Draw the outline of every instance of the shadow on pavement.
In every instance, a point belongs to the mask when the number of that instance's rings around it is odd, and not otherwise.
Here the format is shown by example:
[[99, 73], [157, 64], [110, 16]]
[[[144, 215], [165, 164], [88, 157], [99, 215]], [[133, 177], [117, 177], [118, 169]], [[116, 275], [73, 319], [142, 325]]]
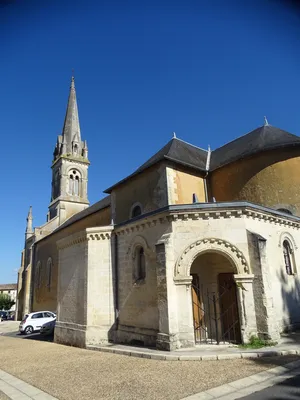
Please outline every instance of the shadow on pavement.
[[54, 341], [54, 337], [53, 335], [49, 336], [45, 336], [40, 334], [41, 333], [36, 333], [29, 335], [22, 335], [18, 332], [11, 332], [9, 333], [5, 333], [1, 336], [4, 336], [21, 339], [32, 340], [39, 341], [52, 342]]

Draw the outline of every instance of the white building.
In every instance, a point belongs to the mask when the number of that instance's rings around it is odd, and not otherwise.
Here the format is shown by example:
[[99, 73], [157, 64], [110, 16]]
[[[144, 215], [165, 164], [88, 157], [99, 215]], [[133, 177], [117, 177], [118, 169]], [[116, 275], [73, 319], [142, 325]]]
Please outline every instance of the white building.
[[[6, 294], [10, 296], [12, 300], [16, 303], [17, 295], [17, 284], [0, 284], [0, 294]], [[16, 307], [16, 304], [15, 304], [11, 307], [10, 311], [15, 311]]]

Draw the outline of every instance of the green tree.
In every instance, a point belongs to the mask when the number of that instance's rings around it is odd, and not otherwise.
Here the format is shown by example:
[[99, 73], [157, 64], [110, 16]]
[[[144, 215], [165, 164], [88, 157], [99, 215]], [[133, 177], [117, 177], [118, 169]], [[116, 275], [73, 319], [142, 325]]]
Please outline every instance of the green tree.
[[7, 311], [11, 309], [11, 308], [15, 303], [8, 294], [0, 294], [0, 310], [4, 310]]

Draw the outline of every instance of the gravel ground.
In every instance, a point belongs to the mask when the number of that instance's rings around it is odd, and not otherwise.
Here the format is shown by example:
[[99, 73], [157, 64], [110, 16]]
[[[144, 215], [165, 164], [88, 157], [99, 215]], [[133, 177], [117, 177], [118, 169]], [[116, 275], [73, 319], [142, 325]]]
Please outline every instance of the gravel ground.
[[234, 360], [203, 362], [158, 361], [106, 353], [97, 352], [33, 340], [7, 337], [1, 336], [0, 341], [0, 368], [9, 373], [47, 392], [61, 400], [83, 399], [88, 400], [136, 400], [178, 400], [189, 395], [277, 366], [300, 358], [296, 356], [277, 357], [253, 360]]

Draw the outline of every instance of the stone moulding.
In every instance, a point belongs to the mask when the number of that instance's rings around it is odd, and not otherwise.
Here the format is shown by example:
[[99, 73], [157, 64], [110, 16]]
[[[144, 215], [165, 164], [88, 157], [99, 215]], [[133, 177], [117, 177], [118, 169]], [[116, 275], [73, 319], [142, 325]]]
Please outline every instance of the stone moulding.
[[243, 254], [236, 246], [229, 242], [223, 239], [217, 238], [204, 238], [196, 241], [187, 246], [178, 258], [175, 266], [174, 277], [174, 281], [177, 282], [180, 278], [180, 277], [184, 278], [189, 276], [191, 267], [194, 260], [202, 253], [211, 251], [214, 252], [218, 252], [222, 254], [229, 259], [236, 269], [238, 274], [250, 273], [250, 269], [247, 261]]
[[154, 227], [159, 224], [176, 222], [180, 221], [185, 222], [197, 220], [220, 219], [245, 218], [249, 218], [281, 226], [291, 227], [298, 230], [300, 227], [300, 222], [290, 220], [283, 217], [273, 215], [267, 212], [256, 210], [249, 207], [237, 207], [238, 208], [234, 209], [219, 208], [212, 210], [205, 209], [207, 208], [181, 211], [163, 210], [158, 210], [151, 215], [146, 215], [134, 221], [129, 221], [119, 226], [115, 226], [115, 231], [116, 235], [124, 235]]
[[298, 249], [298, 247], [294, 238], [289, 232], [282, 232], [280, 235], [278, 243], [278, 247], [282, 247], [282, 244], [285, 239], [286, 239], [290, 242], [291, 242], [293, 248], [296, 250]]
[[88, 228], [79, 232], [70, 235], [60, 240], [56, 243], [59, 250], [78, 244], [83, 243], [87, 241], [94, 240], [98, 241], [101, 240], [110, 240], [113, 229], [113, 226], [103, 226], [105, 227], [100, 227]]

